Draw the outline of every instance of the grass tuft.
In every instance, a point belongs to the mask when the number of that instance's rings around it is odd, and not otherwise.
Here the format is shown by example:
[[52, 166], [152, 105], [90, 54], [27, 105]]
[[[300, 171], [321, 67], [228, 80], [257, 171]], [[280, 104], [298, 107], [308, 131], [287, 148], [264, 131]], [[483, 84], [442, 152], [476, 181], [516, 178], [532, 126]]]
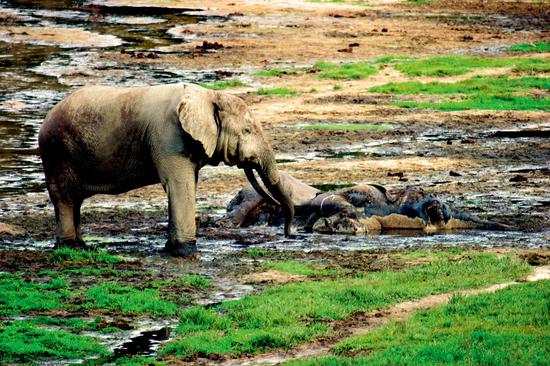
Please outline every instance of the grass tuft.
[[160, 296], [157, 290], [151, 289], [138, 290], [132, 287], [122, 286], [114, 282], [105, 282], [97, 285], [86, 291], [84, 295], [87, 302], [82, 305], [87, 309], [100, 309], [120, 312], [131, 315], [144, 314], [149, 314], [155, 316], [173, 316], [177, 314], [178, 308], [176, 304], [163, 300]]
[[63, 247], [55, 250], [51, 253], [51, 260], [54, 262], [73, 262], [96, 263], [106, 263], [110, 264], [122, 262], [123, 260], [122, 258], [110, 254], [106, 251], [101, 249], [93, 250], [85, 250], [75, 249], [67, 247]]
[[512, 67], [519, 71], [542, 70], [548, 66], [547, 60], [527, 58], [490, 58], [466, 56], [445, 56], [443, 57], [436, 57], [419, 60], [405, 61], [397, 63], [394, 67], [399, 71], [408, 76], [443, 76], [462, 75], [475, 69], [484, 68]]
[[522, 53], [541, 53], [550, 52], [550, 43], [546, 42], [536, 42], [534, 43], [526, 43], [516, 44], [510, 47], [509, 51], [513, 52]]
[[300, 94], [296, 91], [285, 87], [280, 87], [276, 88], [266, 89], [262, 88], [257, 91], [257, 94], [262, 95], [266, 95], [287, 96], [297, 96]]
[[291, 260], [276, 262], [268, 262], [263, 264], [262, 267], [266, 269], [273, 269], [281, 272], [312, 277], [325, 276], [334, 276], [340, 274], [337, 271], [325, 268], [317, 268], [309, 264]]
[[535, 110], [546, 111], [550, 110], [550, 98], [544, 98], [538, 99], [524, 96], [508, 95], [494, 95], [486, 96], [476, 95], [460, 101], [445, 101], [432, 103], [430, 102], [395, 102], [394, 105], [405, 108], [436, 109], [443, 111], [451, 111], [470, 110], [474, 109], [481, 110]]
[[46, 283], [29, 282], [10, 274], [0, 274], [0, 315], [10, 315], [23, 314], [32, 311], [45, 311], [55, 309], [60, 309], [64, 307], [63, 302], [67, 295], [66, 291], [67, 283], [63, 278], [55, 278]]
[[239, 87], [243, 87], [246, 86], [241, 80], [235, 79], [232, 79], [228, 80], [220, 80], [212, 82], [206, 83], [200, 83], [199, 85], [205, 88], [211, 89], [214, 90], [221, 90], [229, 88]]
[[8, 364], [13, 363], [21, 363], [34, 362], [44, 360], [60, 360], [73, 359], [91, 356], [104, 355], [108, 353], [105, 347], [99, 344], [97, 340], [91, 337], [71, 334], [65, 331], [40, 329], [25, 323], [13, 322], [12, 324], [0, 326], [0, 362]]
[[361, 79], [366, 78], [377, 73], [377, 69], [367, 62], [345, 63], [339, 64], [322, 61], [318, 61], [313, 68], [319, 70], [318, 77], [326, 79]]

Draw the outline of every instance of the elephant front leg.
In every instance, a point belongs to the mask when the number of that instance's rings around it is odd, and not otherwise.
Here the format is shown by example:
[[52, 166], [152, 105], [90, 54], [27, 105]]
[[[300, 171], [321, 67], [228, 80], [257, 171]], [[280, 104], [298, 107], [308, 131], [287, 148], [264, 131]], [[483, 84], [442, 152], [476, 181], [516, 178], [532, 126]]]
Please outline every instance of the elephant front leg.
[[168, 236], [168, 240], [165, 247], [165, 251], [173, 256], [186, 257], [192, 256], [197, 253], [196, 240], [195, 205], [196, 185], [197, 170], [195, 165], [189, 161], [179, 158], [174, 158], [164, 162], [163, 168], [159, 170], [161, 181], [168, 196], [169, 215]]

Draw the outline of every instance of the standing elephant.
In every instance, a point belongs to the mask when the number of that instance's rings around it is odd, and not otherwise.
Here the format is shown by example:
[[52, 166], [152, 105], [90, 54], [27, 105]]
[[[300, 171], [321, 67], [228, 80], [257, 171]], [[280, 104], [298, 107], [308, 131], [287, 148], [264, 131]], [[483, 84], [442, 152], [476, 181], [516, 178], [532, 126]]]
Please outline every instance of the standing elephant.
[[255, 122], [242, 99], [226, 93], [209, 90], [193, 84], [172, 84], [159, 86], [127, 88], [95, 86], [81, 88], [58, 103], [47, 115], [39, 134], [39, 146], [49, 194], [55, 208], [57, 245], [83, 246], [80, 229], [80, 208], [84, 199], [98, 193], [117, 194], [150, 184], [161, 183], [168, 196], [169, 211], [168, 239], [165, 250], [175, 256], [190, 256], [196, 252], [195, 197], [198, 172], [205, 164], [217, 165], [221, 162], [243, 168], [251, 184], [258, 190], [262, 189], [254, 176], [253, 169], [257, 171], [269, 193], [262, 190], [258, 192], [264, 197], [276, 200], [281, 206], [285, 219], [285, 236], [290, 235], [290, 227], [294, 212], [293, 203], [281, 184], [273, 152], [263, 133], [261, 126]]

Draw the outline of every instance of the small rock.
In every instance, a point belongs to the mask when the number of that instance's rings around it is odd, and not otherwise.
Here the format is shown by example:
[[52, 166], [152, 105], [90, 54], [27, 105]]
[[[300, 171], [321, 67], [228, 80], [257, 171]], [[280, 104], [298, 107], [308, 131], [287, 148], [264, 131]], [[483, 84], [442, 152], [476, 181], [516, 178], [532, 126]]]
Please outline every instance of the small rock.
[[155, 52], [149, 52], [146, 57], [150, 59], [158, 59], [159, 57], [157, 53]]
[[465, 35], [461, 37], [461, 40], [466, 42], [467, 41], [473, 41], [474, 37], [473, 39], [473, 36], [469, 35]]
[[407, 182], [409, 179], [405, 177], [401, 177], [400, 176], [399, 181], [403, 182]]
[[468, 137], [467, 137], [461, 140], [462, 145], [463, 144], [472, 144], [476, 143], [476, 140], [472, 138]]
[[233, 13], [229, 13], [228, 16], [243, 16], [245, 15], [241, 12], [231, 12]]
[[447, 146], [448, 145], [452, 145], [453, 141], [449, 139], [449, 140], [446, 141]]
[[464, 175], [460, 173], [455, 171], [450, 171], [449, 174], [450, 176], [459, 177]]
[[351, 43], [347, 46], [351, 48], [352, 47], [358, 47], [361, 45], [357, 42], [353, 42], [355, 43]]
[[395, 176], [400, 178], [404, 177], [404, 172], [388, 172], [387, 175], [389, 177], [393, 177]]
[[382, 27], [381, 32], [385, 32], [383, 33], [388, 32], [388, 29], [387, 28], [383, 28]]
[[9, 224], [0, 222], [0, 235], [3, 236], [21, 236], [26, 234], [26, 230], [23, 228], [19, 226]]
[[517, 174], [509, 179], [510, 182], [524, 182], [528, 181], [528, 178], [523, 175]]
[[351, 53], [353, 52], [353, 48], [352, 47], [349, 47], [340, 49], [336, 50], [339, 52]]

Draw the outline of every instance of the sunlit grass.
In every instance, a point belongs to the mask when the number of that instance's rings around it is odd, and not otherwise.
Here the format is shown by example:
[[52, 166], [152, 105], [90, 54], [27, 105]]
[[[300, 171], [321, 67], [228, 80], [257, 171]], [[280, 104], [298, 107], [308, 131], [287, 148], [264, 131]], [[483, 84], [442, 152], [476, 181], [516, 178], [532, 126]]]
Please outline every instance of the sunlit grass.
[[55, 250], [51, 253], [51, 260], [54, 262], [73, 262], [96, 263], [107, 263], [109, 264], [121, 262], [124, 260], [117, 256], [109, 254], [107, 251], [100, 249], [95, 250], [81, 249], [75, 249], [67, 247], [63, 247]]
[[26, 281], [15, 275], [9, 274], [0, 274], [0, 315], [8, 315], [23, 314], [32, 311], [43, 311], [55, 309], [59, 309], [64, 307], [64, 300], [68, 297], [67, 282], [61, 278], [54, 278], [47, 282], [40, 282]]
[[206, 88], [214, 90], [221, 90], [229, 88], [241, 87], [246, 86], [241, 80], [236, 79], [233, 79], [229, 80], [220, 80], [212, 82], [204, 83], [200, 83], [199, 85]]
[[493, 58], [465, 56], [444, 56], [418, 60], [404, 61], [395, 64], [394, 68], [408, 76], [444, 76], [461, 75], [479, 68], [488, 68], [511, 67], [523, 71], [535, 70], [538, 68], [542, 69], [547, 66], [548, 62], [540, 59], [526, 58]]
[[[336, 365], [435, 365], [545, 365], [550, 357], [550, 319], [548, 315], [548, 300], [550, 296], [550, 280], [513, 286], [497, 292], [468, 297], [460, 296], [453, 297], [448, 305], [429, 310], [421, 311], [408, 320], [401, 322], [393, 322], [378, 330], [344, 340], [333, 348], [333, 352], [346, 357], [327, 357], [315, 359], [286, 362], [286, 366]], [[356, 354], [362, 355], [355, 358], [348, 357]]]
[[60, 360], [75, 359], [90, 356], [98, 356], [106, 354], [107, 350], [94, 338], [86, 336], [72, 334], [64, 331], [56, 330], [46, 330], [21, 322], [14, 322], [8, 325], [0, 325], [0, 364], [21, 363], [29, 363], [44, 360]]
[[513, 52], [522, 53], [541, 53], [550, 52], [550, 43], [546, 42], [535, 42], [533, 43], [526, 43], [516, 44], [510, 47], [509, 51]]
[[550, 98], [534, 98], [525, 96], [511, 95], [490, 95], [488, 96], [477, 95], [456, 101], [426, 102], [406, 101], [393, 103], [394, 105], [405, 108], [434, 109], [443, 111], [478, 110], [531, 110], [546, 111], [550, 110]]
[[261, 95], [265, 95], [286, 96], [297, 96], [300, 94], [296, 91], [285, 87], [276, 87], [278, 88], [274, 88], [266, 89], [262, 88], [257, 91], [257, 94]]
[[104, 311], [120, 312], [127, 315], [148, 314], [155, 316], [175, 316], [178, 310], [178, 306], [174, 303], [163, 300], [157, 289], [145, 289], [141, 290], [128, 286], [124, 286], [114, 282], [104, 282], [97, 285], [84, 292], [85, 303], [81, 306], [86, 309], [100, 309]]
[[498, 258], [494, 255], [472, 253], [458, 261], [440, 260], [416, 266], [402, 272], [381, 272], [367, 274], [363, 277], [295, 283], [269, 288], [259, 294], [246, 297], [240, 300], [225, 302], [218, 306], [209, 308], [195, 307], [182, 312], [178, 329], [179, 337], [166, 345], [162, 352], [180, 357], [205, 356], [212, 354], [229, 354], [256, 353], [275, 348], [288, 348], [331, 333], [332, 328], [329, 321], [348, 318], [353, 312], [386, 307], [396, 303], [436, 293], [479, 286], [517, 278], [528, 272], [529, 268], [526, 264], [507, 258]]
[[266, 269], [273, 269], [282, 272], [292, 274], [314, 277], [321, 276], [334, 276], [339, 274], [339, 272], [332, 269], [326, 268], [318, 268], [308, 263], [304, 263], [292, 260], [286, 260], [288, 261], [272, 262], [263, 263], [262, 267]]
[[452, 83], [436, 82], [423, 83], [419, 82], [412, 82], [390, 83], [379, 86], [374, 86], [369, 89], [370, 92], [401, 94], [485, 94], [508, 93], [524, 91], [535, 89], [550, 90], [550, 78], [529, 77], [517, 78], [511, 78], [507, 76], [477, 76], [472, 78]]
[[361, 79], [366, 78], [377, 73], [377, 69], [367, 62], [343, 63], [338, 64], [324, 61], [318, 61], [313, 68], [319, 70], [318, 75], [319, 78], [330, 79]]

